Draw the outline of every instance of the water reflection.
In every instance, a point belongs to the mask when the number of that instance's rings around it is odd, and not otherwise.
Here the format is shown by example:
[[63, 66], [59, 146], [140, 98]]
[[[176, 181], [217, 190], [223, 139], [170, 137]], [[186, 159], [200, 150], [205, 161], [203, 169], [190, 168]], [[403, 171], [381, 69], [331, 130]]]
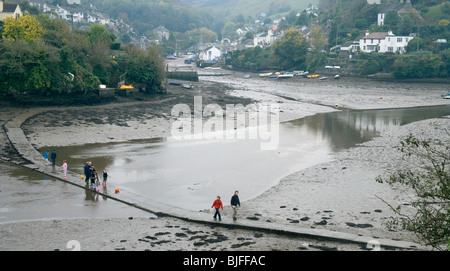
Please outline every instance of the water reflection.
[[319, 163], [330, 161], [334, 152], [351, 147], [369, 140], [384, 130], [392, 129], [410, 122], [450, 115], [450, 106], [387, 110], [367, 110], [363, 111], [347, 110], [316, 115], [282, 124], [280, 128], [280, 143], [278, 149], [271, 151], [262, 151], [260, 141], [256, 140], [212, 141], [193, 140], [181, 141], [161, 138], [149, 140], [140, 140], [121, 143], [97, 144], [74, 147], [56, 148], [59, 157], [68, 161], [70, 170], [83, 174], [83, 166], [86, 161], [92, 161], [100, 173], [107, 166], [111, 177], [108, 182], [114, 182], [115, 186], [133, 191], [141, 196], [146, 197], [184, 208], [196, 210], [209, 208], [212, 201], [217, 195], [223, 196], [225, 205], [236, 189], [241, 191], [241, 200], [246, 200], [257, 196], [278, 183], [280, 179], [289, 174]]
[[78, 187], [62, 182], [30, 169], [13, 165], [0, 161], [0, 173], [2, 176], [0, 184], [0, 223], [15, 221], [41, 219], [58, 219], [84, 217], [100, 218], [105, 217], [122, 217], [139, 216], [146, 217], [153, 216], [143, 211], [115, 201], [107, 200], [89, 190], [83, 191]]
[[346, 110], [330, 113], [319, 114], [290, 122], [293, 126], [300, 126], [305, 125], [314, 133], [328, 139], [330, 147], [333, 151], [337, 151], [351, 147], [361, 143], [366, 142], [383, 131], [387, 131], [396, 127], [418, 121], [434, 118], [439, 118], [450, 114], [450, 106], [447, 105], [443, 106], [415, 108], [372, 110]]

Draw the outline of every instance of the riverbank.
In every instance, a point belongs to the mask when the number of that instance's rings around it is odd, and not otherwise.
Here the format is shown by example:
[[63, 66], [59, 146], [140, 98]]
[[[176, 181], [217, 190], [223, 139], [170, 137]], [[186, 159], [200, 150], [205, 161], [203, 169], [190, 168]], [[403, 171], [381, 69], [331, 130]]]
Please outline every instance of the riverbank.
[[[58, 108], [37, 115], [26, 121], [23, 128], [34, 147], [77, 145], [89, 143], [103, 143], [145, 138], [162, 137], [169, 135], [170, 111], [173, 105], [181, 103], [192, 105], [194, 95], [203, 95], [203, 105], [211, 103], [232, 104], [255, 102], [280, 103], [282, 112], [279, 118], [283, 121], [299, 118], [309, 115], [336, 110], [334, 98], [323, 99], [323, 93], [330, 89], [340, 89], [335, 95], [348, 106], [370, 107], [370, 103], [358, 104], [369, 96], [375, 97], [389, 91], [382, 88], [369, 88], [371, 83], [339, 81], [338, 87], [332, 82], [306, 81], [300, 89], [294, 81], [287, 82], [260, 80], [256, 78], [250, 81], [239, 74], [232, 77], [201, 78], [201, 82], [195, 85], [195, 90], [172, 89], [183, 98], [162, 99], [158, 102], [140, 102], [125, 104], [112, 104], [92, 107]], [[376, 196], [390, 200], [400, 193], [375, 183], [374, 177], [386, 173], [400, 165], [399, 153], [395, 151], [400, 137], [410, 132], [419, 132], [432, 137], [440, 136], [440, 132], [430, 128], [429, 124], [437, 120], [431, 120], [405, 126], [397, 131], [387, 131], [375, 140], [352, 149], [340, 152], [332, 162], [307, 169], [284, 178], [280, 183], [257, 198], [244, 202], [240, 212], [240, 219], [264, 221], [281, 225], [321, 228], [372, 236], [376, 238], [399, 238], [403, 240], [415, 240], [409, 233], [393, 233], [385, 230], [383, 223], [390, 214], [387, 207]], [[77, 238], [101, 245], [91, 248], [108, 250], [115, 249], [139, 250], [144, 249], [177, 249], [177, 236], [184, 232], [178, 231], [163, 235], [168, 238], [156, 246], [142, 247], [138, 244], [151, 245], [141, 235], [151, 225], [162, 230], [170, 221], [163, 219], [150, 221], [157, 224], [149, 224], [147, 219], [122, 219], [88, 220], [112, 229], [104, 234], [87, 233]], [[27, 248], [39, 247], [45, 250], [50, 249], [49, 245], [41, 246], [48, 237], [44, 231], [59, 232], [63, 237], [86, 224], [86, 220], [63, 220], [39, 222], [41, 227], [35, 227], [27, 222], [0, 225], [3, 231], [8, 232], [10, 248], [14, 249], [14, 241], [19, 232], [26, 235], [28, 231], [41, 230], [42, 235], [36, 234]], [[399, 103], [396, 107], [417, 106], [422, 98], [427, 105], [446, 103], [441, 99], [432, 100], [430, 96], [437, 96], [446, 86], [435, 87], [425, 93], [418, 87], [396, 85], [391, 91], [391, 101], [381, 106], [392, 107], [393, 100]], [[293, 242], [276, 248], [266, 244], [271, 238], [260, 238], [244, 230], [238, 238], [248, 241], [251, 245], [241, 246], [231, 241], [220, 243], [219, 249], [267, 250], [271, 249], [290, 250], [303, 249]], [[181, 229], [186, 227], [192, 231], [200, 226], [178, 221], [173, 228]], [[105, 241], [115, 230], [124, 236], [107, 245]], [[194, 246], [193, 238], [188, 249], [210, 250], [212, 246]], [[439, 126], [448, 127], [448, 119], [438, 120]], [[404, 93], [410, 91], [414, 94], [412, 98], [404, 99]], [[339, 249], [357, 250], [362, 248], [352, 246]], [[128, 226], [136, 221], [142, 225], [134, 228]], [[8, 119], [12, 111], [5, 110], [6, 116], [1, 119]], [[230, 216], [230, 209], [225, 207], [224, 216]], [[23, 243], [15, 242], [16, 248], [20, 249]], [[155, 231], [147, 236], [157, 237]], [[357, 89], [362, 83], [365, 89]], [[272, 246], [277, 242], [274, 235]], [[210, 238], [218, 234], [211, 232]], [[60, 243], [68, 237], [58, 239]], [[341, 245], [329, 246], [335, 249]], [[348, 99], [341, 98], [339, 93]], [[55, 248], [62, 249], [60, 244]]]

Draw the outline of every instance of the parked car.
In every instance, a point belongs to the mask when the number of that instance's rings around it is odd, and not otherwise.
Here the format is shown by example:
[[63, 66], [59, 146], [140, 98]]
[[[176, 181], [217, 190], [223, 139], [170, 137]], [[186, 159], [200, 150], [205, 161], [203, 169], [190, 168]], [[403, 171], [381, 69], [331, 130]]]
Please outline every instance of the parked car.
[[195, 62], [196, 60], [197, 59], [191, 57], [184, 60], [185, 65], [186, 64], [190, 64]]

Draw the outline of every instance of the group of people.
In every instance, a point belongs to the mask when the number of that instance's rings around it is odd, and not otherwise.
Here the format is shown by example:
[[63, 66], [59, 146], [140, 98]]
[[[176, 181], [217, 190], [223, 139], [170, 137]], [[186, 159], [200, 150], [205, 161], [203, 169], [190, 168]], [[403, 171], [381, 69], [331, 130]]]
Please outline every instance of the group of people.
[[[87, 186], [89, 184], [89, 188], [95, 191], [99, 191], [100, 181], [99, 176], [95, 167], [93, 166], [91, 161], [87, 161], [84, 167], [84, 178]], [[237, 189], [231, 199], [231, 206], [233, 210], [233, 214], [232, 216], [233, 220], [237, 220], [237, 207], [240, 207], [239, 192]], [[215, 213], [213, 217], [216, 220], [218, 216], [220, 222], [221, 220], [221, 215], [219, 210], [222, 209], [223, 211], [223, 204], [220, 197], [218, 195], [211, 208], [215, 208]], [[107, 167], [105, 168], [102, 173], [103, 180], [101, 184], [105, 187], [109, 176]], [[61, 167], [64, 173], [64, 179], [66, 179], [68, 166], [68, 165], [65, 159]], [[53, 151], [50, 156], [52, 165], [55, 166], [56, 158], [56, 153], [57, 152]], [[49, 157], [49, 153], [47, 150], [44, 155], [45, 160], [48, 161]]]
[[[237, 220], [237, 209], [238, 205], [240, 208], [240, 202], [238, 194], [239, 194], [239, 191], [236, 190], [234, 194], [231, 199], [231, 206], [233, 210], [233, 216], [232, 214], [233, 220]], [[215, 208], [215, 213], [213, 217], [216, 220], [218, 216], [220, 222], [221, 220], [221, 215], [219, 209], [222, 209], [223, 211], [223, 204], [220, 196], [217, 196], [216, 200], [213, 203], [211, 208]]]
[[[56, 159], [57, 155], [55, 150], [54, 149], [50, 155], [51, 163], [54, 168], [56, 164]], [[62, 165], [61, 168], [63, 170], [64, 176], [65, 181], [67, 177], [67, 173], [68, 165], [66, 160], [64, 160]], [[49, 162], [49, 150], [45, 151], [44, 156], [45, 161]]]
[[44, 159], [48, 162], [50, 157], [52, 165], [53, 166], [55, 166], [56, 160], [57, 155], [55, 150], [53, 150], [49, 158], [49, 152], [47, 149], [44, 154]]
[[[100, 181], [99, 176], [95, 168], [90, 161], [85, 164], [84, 169], [84, 176], [86, 184], [90, 186], [88, 187], [93, 190], [99, 191]], [[53, 151], [49, 157], [49, 151], [47, 150], [44, 154], [44, 159], [48, 162], [49, 158], [51, 159], [51, 163], [54, 168], [55, 166], [56, 160], [57, 154], [56, 156], [56, 151], [53, 150]], [[106, 186], [107, 181], [110, 176], [108, 173], [108, 169], [106, 168], [105, 168], [102, 173], [102, 174], [103, 179], [102, 184], [105, 188]], [[61, 171], [62, 169], [64, 174], [64, 178], [66, 181], [67, 175], [68, 165], [66, 160], [64, 160], [61, 167]]]
[[[84, 169], [84, 176], [86, 184], [87, 185], [89, 185], [90, 189], [98, 191], [99, 190], [100, 182], [99, 176], [96, 169], [92, 164], [93, 163], [89, 161], [85, 164]], [[106, 187], [107, 181], [110, 176], [108, 173], [108, 169], [106, 168], [105, 168], [102, 173], [103, 180], [102, 183], [103, 186]]]

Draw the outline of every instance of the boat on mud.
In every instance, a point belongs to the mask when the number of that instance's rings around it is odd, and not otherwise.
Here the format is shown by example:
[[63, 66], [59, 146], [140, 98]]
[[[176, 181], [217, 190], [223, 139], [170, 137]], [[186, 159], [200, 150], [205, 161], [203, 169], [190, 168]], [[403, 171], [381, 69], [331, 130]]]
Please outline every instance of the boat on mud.
[[193, 88], [193, 84], [189, 84], [185, 83], [186, 84], [182, 84], [182, 87], [186, 89], [192, 89]]
[[281, 79], [288, 78], [292, 78], [294, 77], [294, 73], [286, 73], [278, 75], [278, 78]]
[[133, 86], [129, 85], [124, 85], [120, 86], [120, 89], [123, 90], [129, 90], [133, 89]]
[[448, 91], [448, 93], [444, 95], [442, 95], [442, 98], [446, 99], [450, 99], [450, 91]]

